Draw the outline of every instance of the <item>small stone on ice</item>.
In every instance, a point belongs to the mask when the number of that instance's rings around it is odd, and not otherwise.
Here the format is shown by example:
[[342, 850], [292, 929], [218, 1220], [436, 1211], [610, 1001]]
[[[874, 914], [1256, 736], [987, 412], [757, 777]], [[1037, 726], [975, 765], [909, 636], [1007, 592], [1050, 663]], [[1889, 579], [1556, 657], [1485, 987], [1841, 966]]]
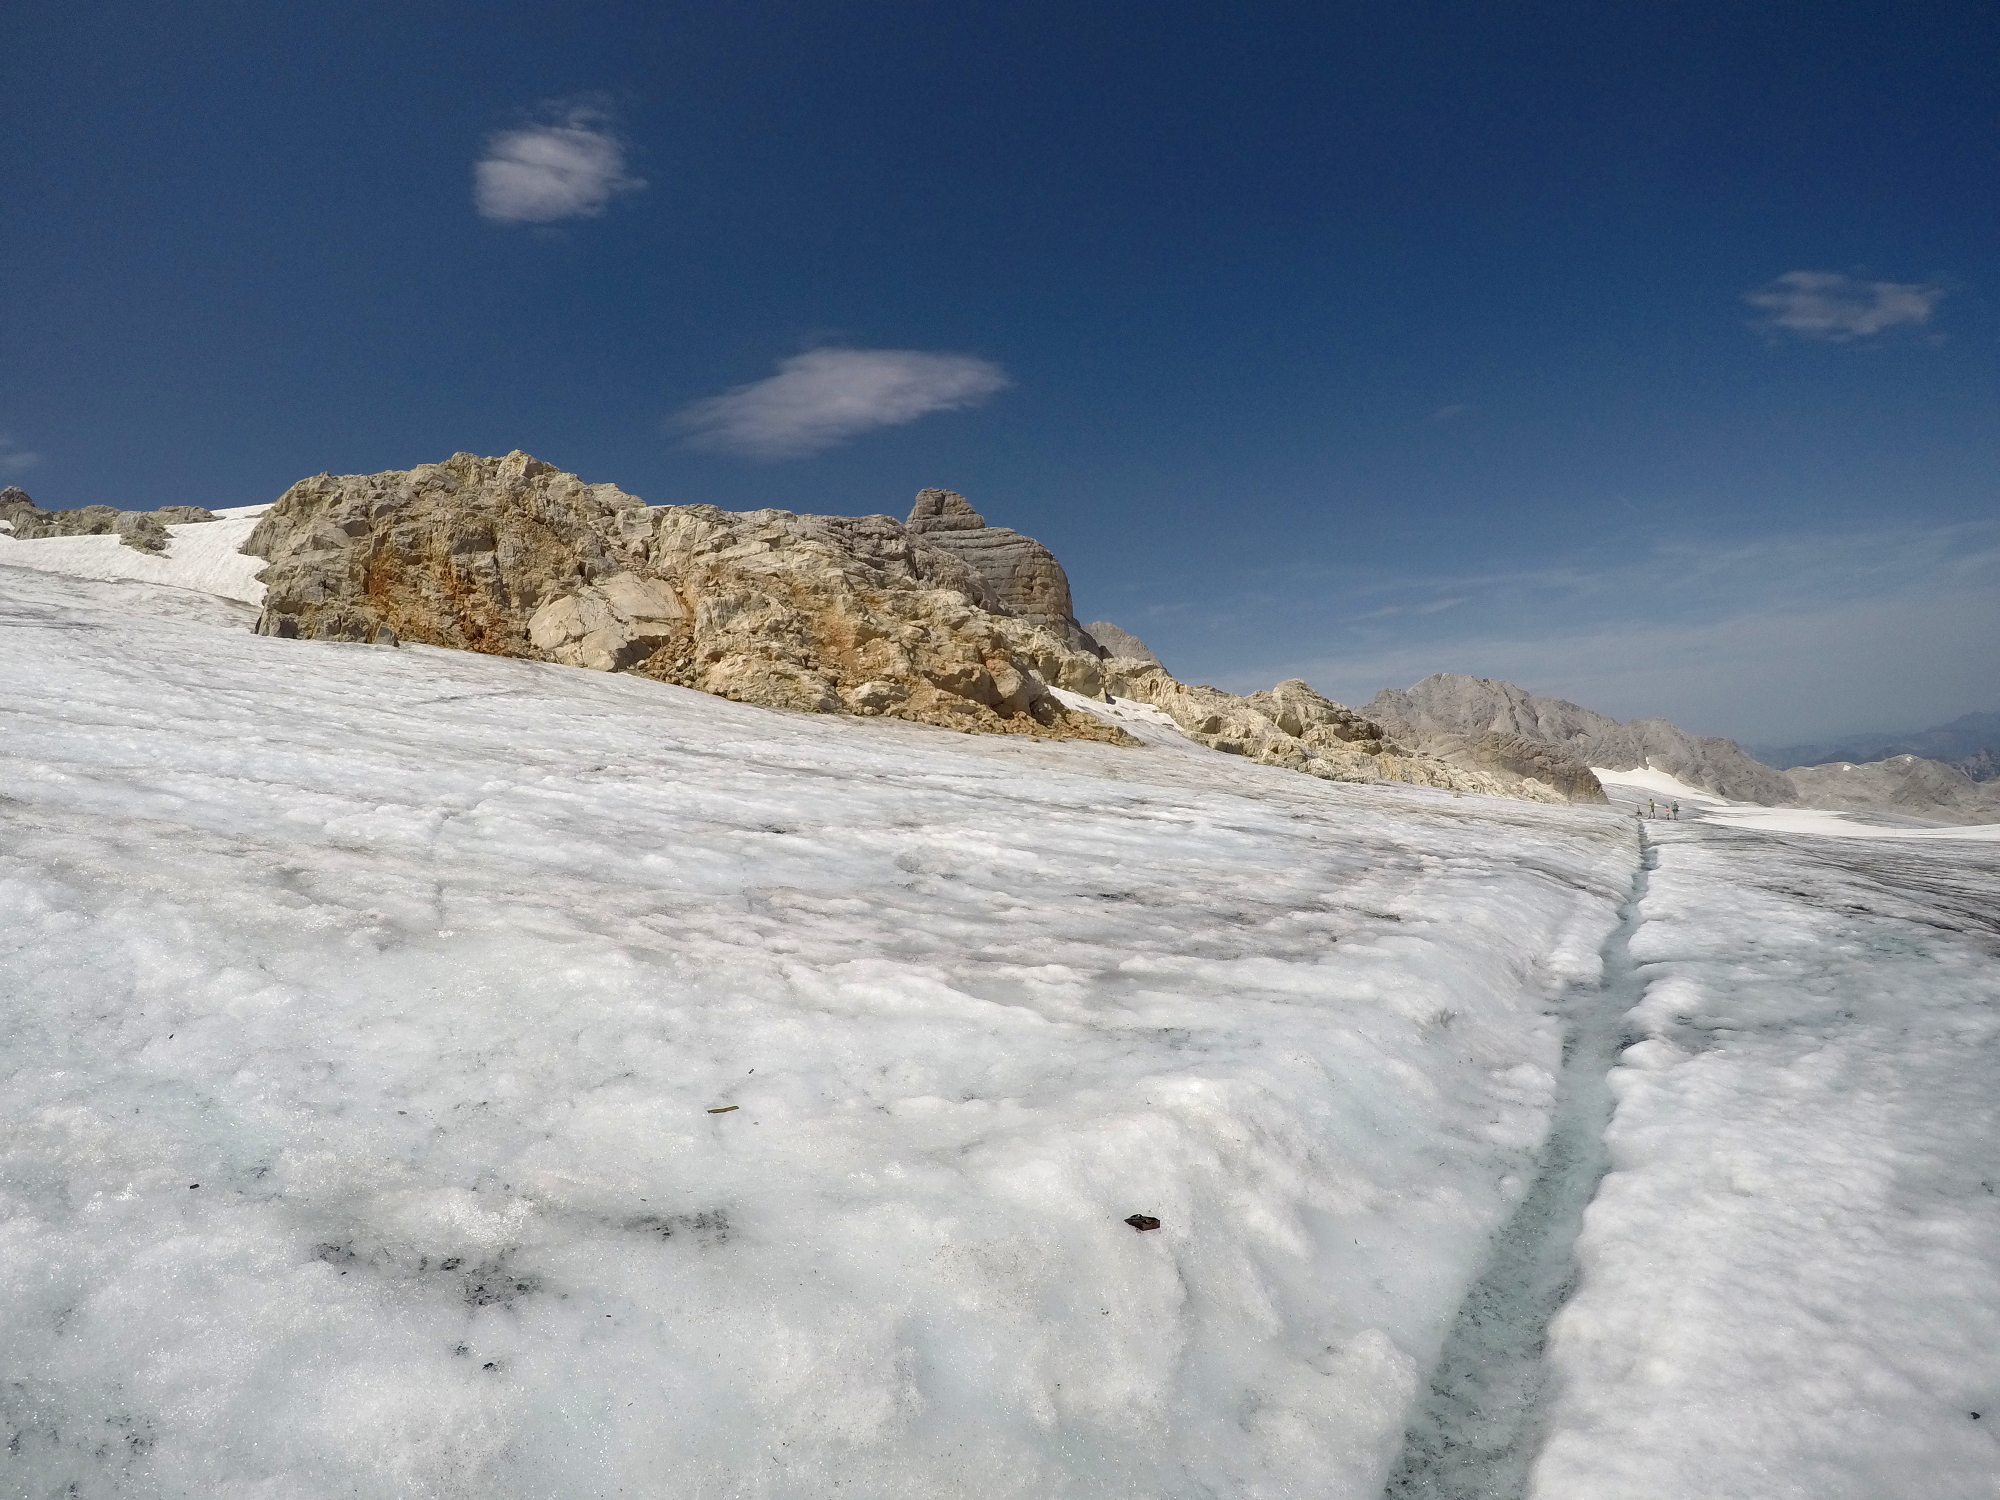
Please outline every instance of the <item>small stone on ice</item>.
[[1141, 1214], [1133, 1214], [1123, 1221], [1139, 1232], [1155, 1231], [1161, 1227], [1161, 1222], [1158, 1218]]

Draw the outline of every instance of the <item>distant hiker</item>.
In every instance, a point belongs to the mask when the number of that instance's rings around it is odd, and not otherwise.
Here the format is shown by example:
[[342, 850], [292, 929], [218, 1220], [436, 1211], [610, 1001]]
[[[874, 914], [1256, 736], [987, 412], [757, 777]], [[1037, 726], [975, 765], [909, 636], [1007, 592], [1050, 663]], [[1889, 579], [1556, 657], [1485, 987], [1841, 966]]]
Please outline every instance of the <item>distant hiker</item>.
[[1657, 818], [1656, 805], [1654, 799], [1649, 799], [1648, 804], [1648, 818]]
[[1678, 821], [1680, 811], [1678, 802], [1676, 801], [1671, 804], [1671, 813], [1672, 819]]

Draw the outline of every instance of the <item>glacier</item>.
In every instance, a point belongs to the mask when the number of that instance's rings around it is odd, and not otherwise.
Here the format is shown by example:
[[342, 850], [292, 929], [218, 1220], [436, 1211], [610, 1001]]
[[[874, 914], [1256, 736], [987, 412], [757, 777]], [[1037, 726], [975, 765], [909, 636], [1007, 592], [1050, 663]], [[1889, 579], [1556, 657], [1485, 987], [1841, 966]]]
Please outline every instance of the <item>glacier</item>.
[[[247, 632], [244, 603], [160, 581], [0, 566], [0, 1395], [10, 1488], [30, 1496], [1360, 1496], [1990, 1495], [2000, 1464], [2000, 1216], [1994, 1195], [1997, 851], [1973, 838], [1852, 840], [1715, 822], [1320, 781], [1207, 751], [1117, 704], [1146, 748], [961, 736], [914, 725], [764, 710], [634, 678], [447, 651], [276, 640]], [[1465, 1350], [1519, 1362], [1512, 1426], [1497, 1438], [1483, 1383], [1441, 1379]], [[1483, 1442], [1505, 1463], [1438, 1463]]]

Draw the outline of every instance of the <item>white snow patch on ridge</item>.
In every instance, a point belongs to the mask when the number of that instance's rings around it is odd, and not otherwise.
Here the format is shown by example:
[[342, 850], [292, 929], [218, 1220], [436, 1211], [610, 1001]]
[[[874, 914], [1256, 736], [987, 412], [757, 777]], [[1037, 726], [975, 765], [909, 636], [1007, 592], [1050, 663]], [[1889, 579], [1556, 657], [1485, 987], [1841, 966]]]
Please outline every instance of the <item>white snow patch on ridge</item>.
[[130, 609], [149, 595], [10, 568], [0, 588], [0, 1330], [13, 1476], [25, 1492], [326, 1496], [870, 1495], [1375, 1496], [1399, 1447], [1412, 1398], [1543, 1137], [1560, 1040], [1551, 995], [1590, 977], [1634, 861], [1630, 824], [1614, 813], [1335, 784], [1216, 756], [948, 735], [916, 726], [766, 711], [632, 678], [462, 653], [290, 641]]
[[216, 510], [217, 520], [166, 526], [169, 542], [165, 554], [152, 554], [126, 545], [114, 535], [53, 537], [22, 541], [0, 534], [0, 566], [25, 568], [102, 581], [126, 580], [177, 587], [260, 606], [266, 587], [256, 579], [266, 565], [265, 559], [242, 556], [240, 550], [269, 504]]

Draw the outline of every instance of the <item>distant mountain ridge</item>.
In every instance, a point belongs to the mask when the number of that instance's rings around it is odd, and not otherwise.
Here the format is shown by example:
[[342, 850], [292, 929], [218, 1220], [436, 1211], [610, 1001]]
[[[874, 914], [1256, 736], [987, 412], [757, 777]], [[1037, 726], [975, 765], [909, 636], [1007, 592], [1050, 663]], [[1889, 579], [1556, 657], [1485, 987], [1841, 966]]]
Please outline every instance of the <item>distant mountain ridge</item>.
[[1683, 781], [1732, 799], [1772, 805], [1793, 805], [1800, 799], [1785, 773], [1757, 760], [1731, 739], [1693, 735], [1660, 718], [1637, 719], [1625, 724], [1566, 700], [1536, 696], [1509, 682], [1438, 672], [1407, 689], [1384, 689], [1364, 710], [1384, 723], [1396, 736], [1421, 748], [1436, 736], [1478, 734], [1518, 736], [1562, 751], [1582, 765], [1624, 770], [1648, 768], [1668, 772]]
[[[1660, 718], [1620, 722], [1565, 700], [1537, 696], [1509, 682], [1438, 672], [1408, 689], [1384, 689], [1364, 709], [1398, 740], [1425, 755], [1471, 766], [1503, 764], [1527, 774], [1521, 751], [1538, 750], [1545, 760], [1530, 774], [1560, 786], [1562, 766], [1657, 770], [1729, 799], [1773, 806], [1801, 805], [1961, 825], [2000, 822], [2000, 784], [1981, 784], [1968, 765], [1907, 751], [1867, 759], [1825, 756], [1834, 746], [1802, 747], [1802, 753], [1824, 757], [1807, 765], [1793, 759], [1783, 768], [1762, 762], [1731, 739], [1693, 735]], [[2000, 721], [2000, 715], [1972, 713], [1948, 725], [1901, 738], [1948, 751], [1979, 744]], [[1881, 749], [1881, 738], [1848, 742], [1864, 752]], [[1995, 751], [1981, 746], [1989, 771]]]
[[1763, 749], [1757, 752], [1766, 763], [1784, 769], [1822, 765], [1834, 762], [1869, 763], [1910, 754], [1956, 766], [1976, 782], [2000, 778], [2000, 712], [1970, 713], [1948, 723], [1925, 729], [1852, 736], [1838, 741]]
[[1817, 806], [1918, 817], [1926, 820], [1972, 824], [2000, 823], [2000, 782], [1976, 782], [1958, 767], [1942, 761], [1905, 754], [1863, 764], [1841, 761], [1791, 769], [1786, 773], [1804, 801]]

